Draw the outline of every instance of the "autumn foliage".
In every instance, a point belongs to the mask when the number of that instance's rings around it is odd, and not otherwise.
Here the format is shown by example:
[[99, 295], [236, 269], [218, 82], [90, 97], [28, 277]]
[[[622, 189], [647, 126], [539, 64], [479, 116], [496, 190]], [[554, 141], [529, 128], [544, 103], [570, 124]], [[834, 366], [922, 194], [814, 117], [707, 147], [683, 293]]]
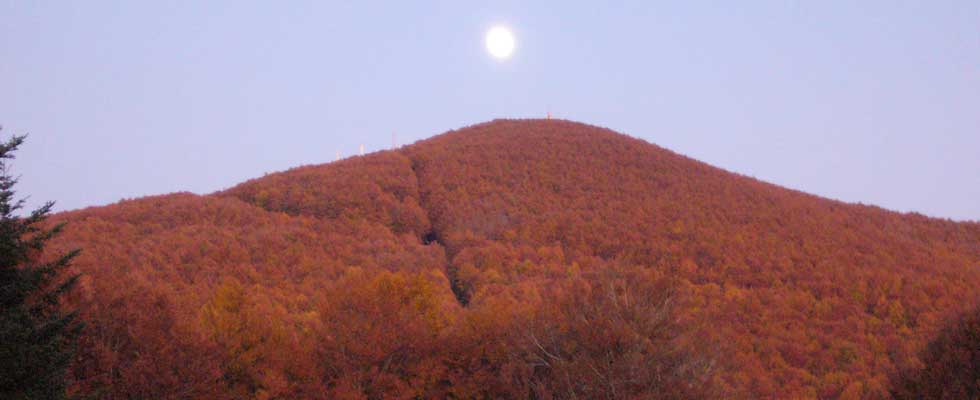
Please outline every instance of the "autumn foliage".
[[976, 298], [980, 280], [980, 224], [935, 219], [820, 198], [736, 175], [605, 129], [560, 120], [504, 121], [465, 127], [401, 149], [268, 175], [211, 195], [171, 194], [60, 214], [54, 219], [70, 223], [51, 251], [85, 248], [74, 267], [84, 274], [71, 302], [88, 322], [73, 369], [73, 392], [109, 398], [407, 398], [889, 398], [897, 372], [922, 363], [920, 352], [947, 320]]
[[943, 329], [936, 338], [925, 347], [920, 358], [921, 364], [901, 371], [893, 386], [893, 393], [897, 399], [969, 399], [980, 398], [980, 305], [951, 319], [948, 326]]

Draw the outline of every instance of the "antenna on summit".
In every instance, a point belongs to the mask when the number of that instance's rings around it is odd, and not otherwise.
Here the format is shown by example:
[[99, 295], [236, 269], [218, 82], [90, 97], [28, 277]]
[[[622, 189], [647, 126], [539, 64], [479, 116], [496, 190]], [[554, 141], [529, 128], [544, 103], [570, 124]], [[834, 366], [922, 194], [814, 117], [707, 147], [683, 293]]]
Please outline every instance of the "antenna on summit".
[[392, 135], [392, 144], [391, 149], [393, 150], [397, 148], [396, 135], [396, 134], [393, 130]]
[[361, 144], [359, 150], [360, 155], [363, 156], [365, 151], [364, 144]]
[[340, 159], [340, 152], [338, 149], [336, 152], [336, 156], [335, 161], [339, 161]]

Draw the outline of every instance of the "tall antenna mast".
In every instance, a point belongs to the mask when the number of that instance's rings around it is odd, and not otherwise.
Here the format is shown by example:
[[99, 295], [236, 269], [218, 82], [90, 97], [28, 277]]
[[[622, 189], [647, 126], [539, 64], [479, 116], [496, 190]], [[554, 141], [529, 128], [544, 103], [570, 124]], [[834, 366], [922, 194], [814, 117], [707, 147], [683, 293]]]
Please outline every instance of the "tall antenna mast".
[[340, 159], [340, 152], [338, 149], [336, 152], [336, 157], [335, 161], [339, 161]]
[[364, 154], [365, 149], [364, 148], [364, 144], [361, 144], [360, 147], [359, 151], [361, 156], [365, 155]]
[[396, 134], [393, 130], [392, 132], [392, 145], [391, 149], [393, 150], [397, 148], [396, 138]]

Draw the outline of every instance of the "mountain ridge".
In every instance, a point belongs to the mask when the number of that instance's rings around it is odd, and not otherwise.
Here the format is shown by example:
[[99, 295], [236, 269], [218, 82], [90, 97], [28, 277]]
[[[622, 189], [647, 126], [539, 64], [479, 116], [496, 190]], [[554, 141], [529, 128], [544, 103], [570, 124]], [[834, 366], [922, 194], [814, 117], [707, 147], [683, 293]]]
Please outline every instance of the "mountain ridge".
[[[496, 120], [453, 130], [402, 148], [269, 174], [208, 195], [163, 195], [59, 214], [54, 219], [71, 222], [60, 248], [85, 247], [76, 269], [87, 274], [78, 305], [100, 324], [113, 325], [112, 315], [127, 310], [117, 303], [134, 296], [118, 286], [152, 288], [179, 329], [193, 337], [209, 330], [194, 315], [220, 298], [223, 288], [246, 287], [252, 299], [248, 310], [304, 331], [336, 332], [328, 315], [360, 318], [330, 307], [349, 286], [371, 285], [371, 278], [410, 286], [427, 293], [425, 320], [436, 324], [423, 328], [406, 319], [404, 329], [433, 329], [439, 338], [461, 329], [455, 325], [494, 310], [519, 322], [522, 309], [547, 309], [551, 289], [605, 270], [637, 269], [676, 280], [689, 300], [678, 319], [707, 321], [698, 335], [713, 339], [731, 369], [720, 372], [717, 383], [725, 392], [760, 397], [837, 397], [846, 392], [886, 398], [890, 377], [899, 368], [916, 363], [916, 352], [947, 316], [976, 301], [974, 290], [980, 283], [980, 225], [907, 214], [827, 199], [733, 173], [608, 129], [562, 120]], [[298, 349], [327, 345], [334, 339], [303, 335], [280, 346]], [[324, 381], [331, 388], [375, 364], [366, 361]], [[303, 360], [259, 365], [258, 370], [295, 372], [299, 365], [325, 361]], [[118, 357], [95, 341], [87, 348], [93, 359]], [[277, 381], [255, 371], [255, 385], [272, 389]], [[396, 380], [412, 377], [419, 365], [406, 361]], [[153, 326], [136, 315], [124, 319], [131, 326]], [[187, 346], [213, 346], [222, 341], [213, 337]], [[281, 393], [298, 393], [302, 384], [291, 381]], [[497, 323], [485, 335], [507, 335]], [[103, 379], [78, 371], [80, 382]], [[469, 340], [442, 338], [469, 348]], [[206, 377], [219, 367], [210, 366], [198, 374]], [[98, 372], [113, 363], [86, 366]], [[95, 293], [109, 293], [114, 297], [101, 300]], [[133, 346], [148, 345], [133, 337]]]

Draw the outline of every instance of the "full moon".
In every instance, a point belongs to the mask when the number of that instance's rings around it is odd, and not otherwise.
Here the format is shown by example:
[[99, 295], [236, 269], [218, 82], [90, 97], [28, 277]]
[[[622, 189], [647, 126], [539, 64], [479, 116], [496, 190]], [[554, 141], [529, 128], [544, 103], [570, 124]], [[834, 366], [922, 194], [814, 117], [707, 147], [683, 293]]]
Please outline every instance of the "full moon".
[[488, 52], [495, 58], [502, 60], [509, 58], [513, 53], [515, 46], [515, 40], [514, 36], [509, 29], [501, 26], [497, 26], [490, 29], [486, 34], [485, 41]]

